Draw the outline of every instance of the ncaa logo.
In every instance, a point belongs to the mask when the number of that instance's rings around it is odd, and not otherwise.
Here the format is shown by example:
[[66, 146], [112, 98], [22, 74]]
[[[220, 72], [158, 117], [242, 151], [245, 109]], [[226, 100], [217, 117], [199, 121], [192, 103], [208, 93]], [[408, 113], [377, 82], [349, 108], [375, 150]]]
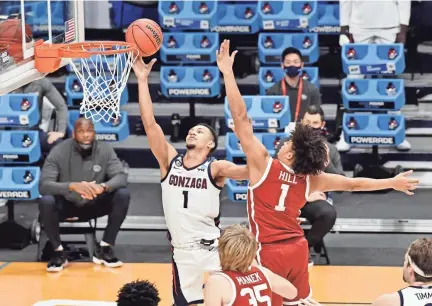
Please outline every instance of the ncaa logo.
[[175, 165], [178, 167], [181, 167], [182, 165], [182, 161], [178, 159], [175, 161]]

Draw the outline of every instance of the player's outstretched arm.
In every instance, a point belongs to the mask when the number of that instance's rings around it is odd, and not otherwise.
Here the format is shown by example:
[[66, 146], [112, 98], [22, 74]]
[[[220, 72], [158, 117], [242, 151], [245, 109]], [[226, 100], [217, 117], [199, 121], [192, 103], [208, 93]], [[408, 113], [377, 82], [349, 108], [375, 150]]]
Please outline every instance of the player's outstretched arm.
[[248, 180], [248, 169], [246, 165], [237, 165], [229, 161], [223, 160], [219, 160], [212, 163], [212, 173], [213, 177], [217, 178], [217, 180], [226, 178], [236, 180]]
[[392, 293], [390, 294], [385, 294], [381, 296], [372, 303], [372, 306], [391, 306], [400, 305], [400, 298], [398, 293]]
[[158, 161], [161, 169], [161, 175], [163, 178], [168, 170], [170, 161], [177, 155], [177, 151], [166, 141], [165, 136], [160, 126], [156, 122], [154, 115], [152, 102], [149, 90], [148, 81], [148, 77], [153, 65], [156, 61], [156, 59], [152, 59], [149, 64], [145, 64], [141, 58], [138, 58], [134, 63], [133, 68], [138, 79], [139, 101], [141, 118], [149, 143], [152, 152]]
[[230, 285], [229, 281], [222, 276], [217, 274], [210, 275], [210, 276], [205, 284], [204, 291], [204, 300], [206, 306], [219, 306], [228, 304], [231, 300], [232, 296], [236, 292], [232, 292], [231, 283]]
[[234, 122], [236, 135], [239, 139], [246, 156], [249, 169], [250, 181], [252, 185], [260, 180], [265, 171], [269, 155], [265, 147], [254, 135], [252, 125], [247, 113], [246, 105], [237, 86], [232, 67], [237, 50], [230, 55], [229, 52], [230, 44], [229, 40], [224, 40], [217, 52], [217, 64], [224, 77], [227, 98], [231, 114]]
[[252, 265], [262, 270], [263, 272], [267, 277], [272, 287], [272, 291], [281, 296], [287, 299], [293, 299], [297, 296], [298, 292], [297, 288], [290, 282], [286, 279], [274, 273], [270, 270], [260, 265], [254, 260], [254, 261]]
[[413, 192], [417, 187], [419, 180], [408, 177], [414, 172], [411, 170], [400, 174], [392, 178], [388, 179], [353, 178], [350, 178], [335, 174], [322, 173], [316, 176], [312, 176], [310, 179], [311, 184], [310, 193], [317, 191], [325, 192], [330, 191], [370, 191], [392, 189], [406, 193], [408, 195], [413, 195]]

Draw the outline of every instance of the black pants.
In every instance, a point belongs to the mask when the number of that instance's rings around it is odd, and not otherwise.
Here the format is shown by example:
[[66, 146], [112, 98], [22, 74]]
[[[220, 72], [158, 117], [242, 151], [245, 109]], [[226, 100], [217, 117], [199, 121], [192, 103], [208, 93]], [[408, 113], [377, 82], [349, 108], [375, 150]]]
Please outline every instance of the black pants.
[[301, 216], [307, 219], [311, 224], [311, 228], [307, 234], [306, 237], [310, 248], [318, 246], [322, 241], [324, 237], [331, 229], [335, 223], [336, 219], [336, 211], [333, 205], [324, 200], [320, 200], [315, 202], [308, 202], [301, 210]]
[[43, 131], [39, 130], [39, 137], [41, 149], [42, 153], [47, 155], [54, 146], [64, 140], [62, 138], [58, 139], [54, 142], [51, 144], [48, 143], [48, 139], [49, 137], [48, 133]]
[[59, 222], [61, 222], [68, 218], [78, 217], [82, 221], [86, 221], [103, 216], [108, 215], [108, 223], [103, 236], [103, 241], [114, 246], [117, 235], [124, 220], [127, 214], [130, 200], [129, 190], [124, 187], [110, 193], [104, 193], [82, 207], [78, 207], [61, 196], [44, 195], [39, 201], [40, 220], [49, 239], [55, 249], [61, 245], [60, 230]]

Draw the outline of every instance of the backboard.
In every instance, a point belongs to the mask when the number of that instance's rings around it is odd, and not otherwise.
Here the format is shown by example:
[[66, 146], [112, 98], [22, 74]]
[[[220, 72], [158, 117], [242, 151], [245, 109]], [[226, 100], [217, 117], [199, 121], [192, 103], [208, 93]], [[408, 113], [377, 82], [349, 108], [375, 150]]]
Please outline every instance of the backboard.
[[[31, 0], [16, 0], [12, 1], [1, 1], [0, 10], [0, 95], [10, 92], [34, 80], [44, 77], [46, 75], [38, 72], [34, 66], [34, 46], [36, 41], [41, 40], [47, 43], [68, 43], [84, 41], [84, 11], [83, 0], [63, 0], [59, 1], [49, 0], [43, 0], [39, 1]], [[67, 64], [67, 60], [63, 60], [60, 68]]]

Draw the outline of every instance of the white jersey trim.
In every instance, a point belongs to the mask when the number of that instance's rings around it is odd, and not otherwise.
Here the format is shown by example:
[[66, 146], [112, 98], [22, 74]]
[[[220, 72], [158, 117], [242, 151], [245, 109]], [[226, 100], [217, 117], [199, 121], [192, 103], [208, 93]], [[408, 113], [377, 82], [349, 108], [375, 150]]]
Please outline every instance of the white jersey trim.
[[225, 306], [231, 306], [233, 305], [235, 301], [237, 296], [236, 295], [237, 292], [236, 287], [232, 279], [222, 271], [215, 273], [222, 276], [230, 282], [233, 292], [230, 302]]
[[273, 158], [269, 157], [269, 159], [264, 173], [258, 182], [254, 185], [253, 186], [249, 185], [248, 189], [251, 190], [258, 188], [265, 180], [266, 179], [271, 168], [272, 162], [273, 162]]
[[[256, 254], [257, 254], [256, 259], [259, 265], [262, 265], [260, 257], [260, 252], [262, 248], [259, 237], [259, 228], [258, 224], [255, 219], [254, 198], [253, 189], [250, 189], [248, 192], [250, 196], [251, 208], [252, 211], [250, 215], [251, 217], [251, 219], [254, 224], [256, 229], [256, 233], [255, 238], [258, 243], [258, 246]], [[247, 205], [247, 211], [248, 209], [249, 210], [249, 205]], [[250, 224], [250, 228], [252, 228], [252, 224]], [[248, 212], [248, 216], [249, 215], [249, 211]]]

